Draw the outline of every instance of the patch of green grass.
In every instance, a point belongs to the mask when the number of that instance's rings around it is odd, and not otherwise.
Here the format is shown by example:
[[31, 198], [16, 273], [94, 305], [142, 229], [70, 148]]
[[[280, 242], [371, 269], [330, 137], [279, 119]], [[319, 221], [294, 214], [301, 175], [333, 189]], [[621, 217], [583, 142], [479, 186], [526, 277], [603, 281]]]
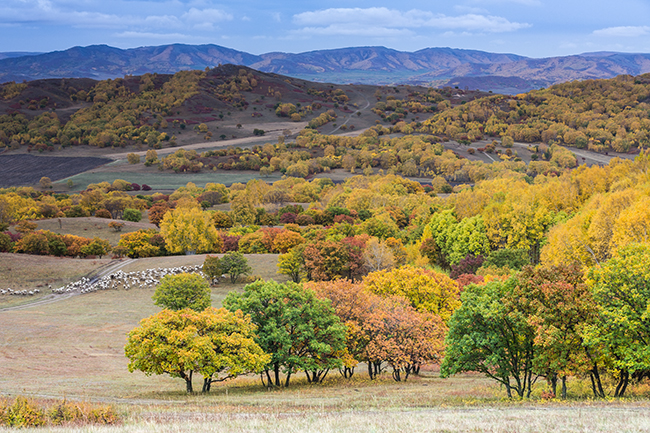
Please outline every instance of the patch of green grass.
[[184, 173], [180, 174], [172, 173], [144, 173], [120, 171], [116, 171], [86, 172], [52, 183], [57, 190], [68, 190], [67, 182], [70, 178], [74, 183], [74, 187], [69, 191], [78, 192], [84, 189], [91, 183], [112, 182], [117, 179], [122, 179], [134, 183], [150, 185], [154, 190], [174, 190], [187, 185], [188, 181], [193, 183], [202, 188], [208, 183], [221, 183], [227, 185], [238, 182], [245, 183], [252, 179], [260, 179], [270, 182], [278, 181], [282, 176], [276, 173], [268, 177], [261, 177], [258, 172], [250, 171], [225, 171], [215, 172], [209, 171], [198, 173]]

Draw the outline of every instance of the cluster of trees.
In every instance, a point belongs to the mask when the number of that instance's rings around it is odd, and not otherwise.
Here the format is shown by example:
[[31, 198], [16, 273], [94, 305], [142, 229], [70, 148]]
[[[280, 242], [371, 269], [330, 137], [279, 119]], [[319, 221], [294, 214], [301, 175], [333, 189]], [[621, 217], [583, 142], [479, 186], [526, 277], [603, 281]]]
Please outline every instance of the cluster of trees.
[[626, 152], [633, 147], [647, 146], [649, 142], [650, 122], [647, 117], [650, 78], [647, 74], [636, 77], [624, 75], [608, 80], [589, 80], [558, 84], [547, 89], [537, 90], [514, 96], [497, 95], [475, 100], [457, 107], [436, 113], [433, 117], [423, 123], [418, 130], [457, 140], [477, 141], [485, 137], [508, 137], [517, 141], [529, 143], [540, 142], [549, 144], [558, 143], [573, 147], [602, 151], [614, 150], [618, 152]]
[[558, 381], [561, 382], [561, 397], [567, 397], [567, 376], [589, 377], [594, 397], [601, 398], [606, 396], [603, 377], [608, 376], [616, 381], [612, 396], [623, 397], [631, 380], [645, 379], [650, 371], [647, 309], [650, 304], [648, 264], [650, 249], [649, 244], [633, 244], [619, 250], [612, 258], [598, 267], [591, 268], [585, 278], [579, 265], [526, 268], [519, 274], [506, 280], [497, 279], [484, 284], [465, 286], [461, 297], [462, 305], [450, 317], [446, 352], [441, 371], [443, 376], [469, 371], [481, 372], [501, 383], [509, 396], [529, 397], [534, 383], [541, 376], [549, 383], [552, 395], [556, 395]]
[[[446, 322], [458, 303], [458, 286], [445, 275], [412, 268], [403, 268], [395, 271], [370, 274], [363, 282], [357, 283], [342, 279], [305, 285], [259, 280], [245, 287], [243, 293], [231, 292], [223, 302], [225, 310], [210, 308], [210, 295], [207, 282], [197, 275], [185, 274], [165, 277], [157, 288], [154, 297], [155, 304], [167, 309], [141, 322], [140, 326], [130, 333], [125, 352], [130, 359], [129, 370], [139, 369], [148, 374], [167, 374], [185, 379], [188, 392], [192, 392], [192, 373], [200, 373], [204, 379], [203, 391], [208, 391], [211, 383], [233, 377], [245, 371], [262, 372], [262, 380], [266, 386], [288, 386], [293, 375], [303, 371], [310, 383], [321, 383], [331, 369], [338, 369], [346, 377], [352, 377], [357, 363], [366, 362], [371, 379], [390, 367], [394, 380], [406, 380], [410, 374], [417, 374], [422, 365], [441, 359]], [[204, 265], [204, 271], [219, 265], [219, 260], [208, 256]]]

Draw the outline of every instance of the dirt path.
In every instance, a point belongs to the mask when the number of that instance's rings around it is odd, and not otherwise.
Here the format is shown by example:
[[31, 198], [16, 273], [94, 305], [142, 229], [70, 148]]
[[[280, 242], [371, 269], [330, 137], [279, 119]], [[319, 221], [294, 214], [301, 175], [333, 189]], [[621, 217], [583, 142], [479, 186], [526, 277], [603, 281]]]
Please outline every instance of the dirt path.
[[[275, 129], [265, 129], [265, 135], [256, 137], [248, 137], [198, 143], [155, 150], [159, 156], [170, 154], [175, 152], [181, 148], [187, 150], [213, 149], [233, 146], [244, 147], [250, 147], [256, 144], [266, 143], [272, 141], [277, 140], [287, 129], [291, 131], [291, 135], [298, 134], [307, 124], [307, 122], [293, 122], [289, 123], [286, 122], [275, 124], [260, 124], [260, 129], [264, 127], [268, 128], [269, 125], [275, 126]], [[147, 151], [128, 152], [106, 155], [106, 157], [116, 160], [125, 160], [130, 152], [140, 156], [145, 156]]]
[[[22, 310], [38, 306], [46, 305], [64, 300], [82, 294], [76, 290], [71, 292], [63, 294], [49, 294], [34, 301], [24, 304], [0, 309], [0, 312]], [[86, 275], [85, 277], [90, 279], [93, 282], [102, 277], [110, 274], [137, 260], [129, 258], [125, 260], [116, 260], [109, 263], [102, 268], [93, 271]]]
[[355, 111], [349, 115], [347, 116], [346, 120], [342, 124], [338, 126], [332, 131], [331, 130], [330, 134], [336, 133], [335, 132], [340, 130], [340, 129], [343, 125], [347, 125], [350, 120], [352, 120], [353, 116], [364, 111], [368, 109], [370, 105], [369, 101], [363, 93], [355, 90], [350, 90], [356, 93], [357, 93], [366, 101], [366, 105], [362, 108], [360, 108]]

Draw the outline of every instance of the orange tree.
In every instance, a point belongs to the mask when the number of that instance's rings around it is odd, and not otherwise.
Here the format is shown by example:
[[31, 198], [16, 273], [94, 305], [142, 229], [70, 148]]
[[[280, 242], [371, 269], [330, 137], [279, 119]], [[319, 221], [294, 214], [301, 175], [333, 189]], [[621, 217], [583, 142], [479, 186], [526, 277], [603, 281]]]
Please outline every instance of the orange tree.
[[397, 381], [406, 380], [411, 373], [418, 373], [420, 366], [429, 362], [440, 360], [443, 348], [443, 344], [446, 327], [439, 317], [427, 312], [420, 312], [413, 308], [405, 298], [398, 296], [381, 297], [372, 293], [361, 283], [354, 283], [344, 278], [334, 281], [306, 283], [306, 287], [313, 289], [319, 296], [330, 300], [335, 311], [346, 327], [346, 342], [350, 360], [346, 361], [342, 374], [346, 377], [351, 377], [358, 362], [362, 361], [367, 364], [369, 377], [373, 379], [382, 372], [384, 363], [391, 367], [393, 378]]

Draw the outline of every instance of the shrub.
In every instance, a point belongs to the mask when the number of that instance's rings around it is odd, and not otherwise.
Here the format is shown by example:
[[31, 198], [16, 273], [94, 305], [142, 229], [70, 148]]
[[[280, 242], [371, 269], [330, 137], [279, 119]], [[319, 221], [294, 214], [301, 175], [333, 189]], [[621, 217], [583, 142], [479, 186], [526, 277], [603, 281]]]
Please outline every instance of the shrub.
[[286, 212], [280, 215], [280, 223], [284, 224], [288, 224], [295, 223], [297, 215], [294, 213], [290, 212]]
[[96, 211], [94, 216], [98, 218], [101, 218], [112, 219], [112, 216], [110, 212], [106, 209], [100, 209]]
[[223, 242], [222, 248], [222, 252], [234, 251], [238, 251], [239, 245], [239, 241], [242, 236], [235, 235], [231, 236], [224, 233], [220, 233], [221, 238]]
[[450, 275], [451, 278], [455, 279], [461, 275], [466, 274], [475, 274], [478, 269], [483, 265], [484, 259], [481, 255], [476, 256], [469, 254], [465, 258], [461, 259], [456, 265], [452, 265]]
[[22, 397], [17, 397], [13, 404], [7, 407], [4, 412], [6, 420], [8, 426], [17, 427], [37, 427], [45, 425], [45, 416], [43, 410], [37, 407], [32, 401]]
[[150, 191], [152, 189], [149, 185], [145, 184], [144, 183], [141, 187], [142, 190], [145, 191]]
[[314, 218], [307, 214], [303, 213], [299, 215], [295, 218], [295, 223], [301, 226], [305, 226], [312, 225], [315, 223]]
[[0, 233], [0, 252], [11, 252], [13, 249], [13, 243], [10, 236], [4, 233]]
[[130, 208], [126, 208], [123, 213], [123, 219], [127, 221], [134, 222], [139, 222], [142, 218], [142, 212], [139, 210]]

